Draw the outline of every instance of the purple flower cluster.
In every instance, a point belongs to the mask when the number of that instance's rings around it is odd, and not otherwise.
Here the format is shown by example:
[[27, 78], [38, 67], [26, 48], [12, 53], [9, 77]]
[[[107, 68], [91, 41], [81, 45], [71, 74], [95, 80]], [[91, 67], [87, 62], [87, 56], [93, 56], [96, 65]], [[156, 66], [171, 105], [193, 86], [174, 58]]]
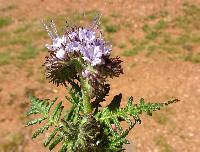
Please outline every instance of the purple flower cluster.
[[76, 27], [73, 28], [69, 31], [65, 33], [62, 37], [58, 36], [57, 31], [53, 22], [51, 22], [50, 26], [45, 25], [47, 31], [53, 42], [51, 45], [47, 44], [46, 46], [50, 51], [54, 52], [56, 57], [61, 60], [63, 60], [68, 53], [80, 52], [84, 61], [90, 63], [92, 67], [93, 66], [100, 65], [104, 63], [103, 56], [106, 56], [110, 54], [111, 48], [112, 47], [109, 43], [105, 42], [101, 36], [101, 34], [98, 38], [94, 28], [90, 28]]
[[[106, 42], [102, 36], [102, 34], [97, 25], [93, 25], [89, 27], [74, 27], [69, 29], [61, 36], [58, 35], [55, 25], [52, 20], [49, 25], [44, 24], [49, 36], [52, 40], [52, 44], [45, 44], [51, 54], [47, 58], [45, 64], [47, 78], [58, 85], [63, 84], [67, 81], [68, 82], [73, 81], [77, 78], [78, 82], [80, 77], [87, 78], [95, 92], [94, 97], [100, 92], [104, 91], [104, 87], [106, 82], [106, 77], [118, 77], [123, 71], [121, 65], [121, 61], [118, 57], [114, 58], [110, 57], [112, 46], [110, 43]], [[78, 60], [82, 66], [77, 69], [76, 68], [74, 60]]]

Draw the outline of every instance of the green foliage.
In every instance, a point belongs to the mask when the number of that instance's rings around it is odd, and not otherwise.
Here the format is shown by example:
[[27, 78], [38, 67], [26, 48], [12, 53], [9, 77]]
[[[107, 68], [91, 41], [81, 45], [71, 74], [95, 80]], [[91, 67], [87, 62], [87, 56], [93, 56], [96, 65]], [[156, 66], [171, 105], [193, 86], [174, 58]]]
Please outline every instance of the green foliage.
[[[57, 97], [53, 101], [45, 100], [41, 100], [34, 97], [29, 97], [32, 104], [30, 108], [27, 113], [27, 116], [35, 114], [42, 116], [27, 122], [26, 126], [29, 126], [37, 124], [42, 124], [42, 126], [40, 127], [33, 133], [32, 138], [35, 138], [39, 135], [52, 128], [48, 137], [44, 142], [44, 146], [47, 147], [48, 146], [50, 150], [54, 149], [61, 142], [61, 152], [72, 151], [81, 151], [85, 152], [90, 151], [111, 151], [109, 152], [118, 151], [122, 151], [122, 145], [128, 143], [126, 137], [130, 131], [137, 123], [141, 124], [141, 120], [139, 116], [143, 113], [147, 113], [148, 115], [152, 115], [152, 112], [163, 108], [169, 104], [174, 103], [178, 101], [177, 99], [170, 101], [166, 103], [145, 103], [143, 98], [141, 99], [139, 104], [133, 104], [133, 97], [129, 98], [127, 105], [123, 108], [120, 108], [120, 103], [123, 96], [120, 94], [114, 97], [110, 104], [104, 108], [99, 112], [98, 108], [101, 104], [96, 104], [97, 108], [93, 113], [84, 115], [83, 109], [82, 98], [82, 93], [79, 85], [74, 82], [71, 82], [73, 88], [67, 88], [70, 96], [65, 98], [72, 103], [72, 107], [65, 115], [61, 115], [63, 109], [62, 102], [57, 103], [53, 109], [53, 105], [56, 103]], [[121, 121], [125, 121], [129, 127], [125, 130], [121, 125]], [[103, 100], [107, 93], [106, 93], [99, 97], [99, 100]]]
[[123, 53], [124, 56], [132, 56], [136, 55], [141, 51], [145, 49], [145, 45], [141, 44], [137, 44], [137, 45], [130, 49], [125, 50]]
[[[30, 108], [27, 113], [27, 116], [35, 114], [40, 115], [42, 117], [27, 122], [26, 126], [29, 126], [37, 124], [43, 124], [43, 126], [38, 129], [33, 133], [32, 138], [35, 138], [46, 131], [51, 127], [53, 129], [47, 139], [45, 140], [44, 145], [46, 147], [48, 146], [51, 151], [55, 146], [62, 142], [60, 152], [73, 151], [84, 151], [82, 152], [93, 151], [102, 144], [96, 145], [97, 140], [100, 130], [99, 125], [91, 115], [83, 116], [80, 115], [83, 110], [81, 106], [82, 106], [80, 95], [81, 94], [80, 89], [76, 83], [72, 82], [74, 84], [72, 89], [67, 88], [71, 97], [66, 97], [73, 105], [71, 109], [67, 113], [63, 118], [61, 114], [63, 109], [62, 102], [59, 102], [53, 109], [53, 105], [56, 103], [57, 98], [50, 102], [49, 100], [40, 100], [34, 97], [29, 97], [32, 104]], [[45, 122], [46, 119], [46, 124]]]
[[[31, 95], [30, 100], [32, 105], [31, 106], [26, 115], [29, 116], [34, 114], [38, 114], [42, 115], [42, 117], [34, 119], [26, 123], [26, 126], [29, 126], [42, 123], [42, 121], [44, 125], [38, 129], [33, 133], [32, 138], [36, 138], [39, 135], [43, 133], [49, 129], [50, 127], [54, 126], [55, 128], [54, 134], [58, 132], [55, 132], [60, 130], [59, 129], [61, 126], [61, 124], [59, 124], [62, 111], [64, 107], [62, 106], [62, 102], [59, 102], [53, 110], [51, 110], [57, 99], [58, 98], [56, 98], [50, 102], [48, 101], [50, 100], [40, 100], [32, 96]], [[51, 142], [49, 141], [53, 140], [52, 133], [51, 133], [46, 142], [45, 140], [45, 146], [46, 146]], [[56, 137], [52, 144], [51, 143], [49, 149], [52, 149], [53, 145], [55, 145], [59, 143], [57, 138]], [[46, 123], [43, 121], [47, 120], [47, 122]]]
[[22, 26], [21, 26], [15, 29], [14, 32], [14, 33], [18, 34], [19, 33], [23, 33], [27, 31], [27, 29], [28, 31], [31, 25], [27, 24]]
[[[187, 3], [184, 3], [182, 9], [182, 14], [175, 17], [170, 20], [166, 18], [169, 14], [168, 12], [162, 11], [153, 14], [149, 16], [144, 20], [145, 22], [143, 26], [142, 25], [143, 36], [138, 38], [139, 39], [132, 38], [128, 41], [132, 44], [132, 47], [125, 50], [123, 54], [125, 56], [133, 56], [137, 54], [142, 51], [146, 51], [148, 56], [152, 54], [153, 52], [157, 52], [176, 53], [176, 56], [179, 56], [179, 58], [183, 58], [185, 61], [189, 61], [193, 63], [199, 63], [199, 55], [196, 50], [200, 41], [199, 35], [200, 13], [200, 7], [196, 5], [192, 5]], [[173, 31], [180, 31], [177, 33]]]
[[159, 20], [154, 26], [153, 28], [156, 30], [161, 30], [165, 28], [166, 28], [167, 24], [167, 22], [163, 20]]
[[185, 61], [189, 61], [193, 63], [200, 63], [200, 53], [191, 53], [189, 52], [184, 58]]
[[119, 26], [113, 25], [114, 24], [109, 24], [105, 26], [105, 28], [106, 32], [110, 33], [114, 33], [118, 31], [119, 30]]
[[[100, 112], [97, 114], [97, 118], [100, 122], [106, 126], [105, 133], [108, 137], [109, 142], [109, 148], [113, 151], [122, 151], [122, 145], [127, 143], [129, 142], [125, 139], [128, 134], [133, 127], [138, 123], [140, 124], [141, 120], [139, 116], [143, 113], [147, 113], [146, 114], [151, 116], [153, 111], [159, 110], [163, 108], [172, 103], [174, 103], [178, 101], [177, 99], [170, 101], [166, 103], [146, 103], [145, 104], [144, 99], [141, 99], [139, 104], [133, 104], [133, 99], [134, 98], [130, 97], [127, 104], [125, 108], [120, 108], [121, 97], [120, 99], [118, 94], [118, 97], [111, 102], [111, 104], [106, 107]], [[121, 121], [125, 121], [128, 125], [128, 129], [124, 130], [120, 123]], [[134, 120], [130, 119], [133, 118]]]
[[7, 17], [0, 17], [0, 28], [2, 28], [2, 27], [10, 25], [12, 21], [11, 22], [11, 18]]
[[178, 16], [175, 20], [175, 25], [180, 28], [187, 30], [191, 31], [189, 30], [194, 29], [192, 30], [196, 29], [199, 30], [199, 26], [198, 26], [200, 22], [200, 7], [197, 5], [193, 5], [186, 3], [183, 6], [183, 11], [184, 15], [180, 16]]
[[118, 47], [122, 49], [122, 48], [126, 48], [126, 44], [124, 43], [120, 43]]
[[33, 125], [37, 123], [40, 123], [45, 120], [48, 119], [49, 122], [50, 120], [50, 123], [46, 125], [48, 126], [49, 124], [50, 126], [57, 123], [60, 117], [61, 111], [62, 113], [63, 106], [61, 106], [62, 104], [62, 102], [59, 102], [59, 104], [57, 104], [56, 108], [53, 110], [52, 115], [49, 114], [50, 110], [56, 101], [57, 99], [56, 97], [53, 101], [49, 102], [47, 101], [49, 100], [40, 100], [36, 98], [31, 96], [30, 99], [30, 100], [32, 104], [30, 109], [28, 110], [27, 115], [28, 116], [34, 114], [40, 114], [44, 116], [42, 118], [38, 118], [28, 122], [26, 125], [27, 126]]
[[10, 63], [11, 61], [11, 56], [9, 52], [1, 52], [0, 55], [0, 65], [5, 65]]
[[19, 59], [23, 61], [27, 61], [26, 60], [35, 58], [37, 56], [38, 52], [37, 52], [35, 47], [31, 45], [27, 45], [22, 52], [19, 53], [18, 58]]

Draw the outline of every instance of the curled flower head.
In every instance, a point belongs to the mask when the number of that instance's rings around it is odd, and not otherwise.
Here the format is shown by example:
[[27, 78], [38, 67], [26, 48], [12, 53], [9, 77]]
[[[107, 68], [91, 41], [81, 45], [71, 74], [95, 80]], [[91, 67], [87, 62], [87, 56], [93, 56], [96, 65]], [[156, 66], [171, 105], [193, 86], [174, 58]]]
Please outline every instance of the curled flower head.
[[101, 90], [105, 83], [107, 77], [111, 77], [118, 76], [123, 72], [121, 66], [121, 60], [118, 58], [110, 58], [110, 54], [112, 49], [112, 45], [105, 40], [96, 23], [88, 27], [72, 27], [67, 29], [65, 33], [61, 36], [58, 35], [55, 25], [52, 20], [47, 26], [45, 23], [45, 27], [52, 41], [52, 44], [45, 44], [50, 53], [45, 63], [46, 68], [47, 78], [50, 78], [50, 81], [57, 83], [59, 85], [71, 80], [77, 79], [78, 81], [81, 76], [84, 79], [88, 79], [92, 87], [94, 92]]
[[73, 63], [63, 61], [54, 54], [52, 54], [47, 57], [46, 56], [46, 60], [44, 64], [44, 65], [46, 68], [46, 77], [50, 80], [48, 81], [52, 82], [57, 85], [61, 84], [65, 84], [66, 81], [69, 81], [73, 79], [76, 79], [77, 75], [77, 71], [75, 69], [75, 65], [74, 67]]
[[45, 23], [45, 26], [49, 35], [52, 40], [52, 44], [47, 44], [46, 46], [50, 51], [55, 52], [56, 56], [60, 59], [64, 59], [65, 52], [66, 53], [73, 52], [77, 52], [79, 51], [81, 53], [84, 60], [85, 61], [89, 63], [93, 66], [99, 65], [104, 63], [104, 62], [101, 56], [110, 54], [111, 48], [112, 46], [102, 38], [101, 39], [101, 35], [97, 37], [97, 33], [95, 31], [94, 27], [86, 27], [88, 28], [80, 27], [74, 27], [67, 31], [64, 35], [60, 37], [57, 33], [54, 22], [52, 20], [50, 24], [48, 27]]

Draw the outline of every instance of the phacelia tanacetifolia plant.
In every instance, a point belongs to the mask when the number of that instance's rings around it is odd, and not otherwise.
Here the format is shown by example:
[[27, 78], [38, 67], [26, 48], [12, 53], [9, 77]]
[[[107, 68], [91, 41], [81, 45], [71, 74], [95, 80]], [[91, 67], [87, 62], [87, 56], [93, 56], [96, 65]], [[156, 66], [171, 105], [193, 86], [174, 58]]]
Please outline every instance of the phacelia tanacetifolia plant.
[[[90, 27], [73, 27], [67, 28], [65, 33], [62, 36], [58, 35], [54, 22], [44, 23], [46, 29], [53, 43], [45, 45], [49, 49], [49, 54], [46, 58], [44, 65], [46, 72], [46, 77], [55, 84], [64, 86], [68, 92], [66, 98], [71, 104], [71, 108], [67, 111], [61, 102], [63, 101], [57, 102], [57, 97], [51, 101], [49, 99], [42, 100], [35, 97], [30, 97], [31, 106], [27, 113], [27, 116], [35, 114], [40, 117], [27, 122], [26, 126], [29, 126], [41, 123], [42, 126], [34, 132], [32, 138], [35, 138], [39, 135], [49, 130], [48, 138], [44, 142], [44, 146], [49, 148], [51, 150], [60, 143], [60, 152], [64, 152], [68, 151], [75, 152], [118, 152], [123, 151], [123, 144], [128, 144], [126, 137], [132, 128], [137, 124], [141, 123], [139, 115], [146, 112], [149, 116], [154, 111], [158, 110], [170, 104], [179, 101], [176, 99], [163, 103], [145, 103], [143, 98], [138, 104], [133, 104], [133, 98], [130, 97], [125, 107], [120, 108], [120, 103], [122, 98], [121, 94], [115, 96], [111, 102], [105, 107], [101, 107], [101, 102], [105, 102], [105, 98], [108, 94], [111, 86], [107, 83], [107, 79], [120, 76], [123, 72], [120, 58], [118, 57], [113, 58], [110, 56], [112, 48], [111, 44], [105, 40], [98, 25], [98, 20], [96, 17]], [[123, 121], [127, 123], [128, 127], [124, 128], [121, 124]]]

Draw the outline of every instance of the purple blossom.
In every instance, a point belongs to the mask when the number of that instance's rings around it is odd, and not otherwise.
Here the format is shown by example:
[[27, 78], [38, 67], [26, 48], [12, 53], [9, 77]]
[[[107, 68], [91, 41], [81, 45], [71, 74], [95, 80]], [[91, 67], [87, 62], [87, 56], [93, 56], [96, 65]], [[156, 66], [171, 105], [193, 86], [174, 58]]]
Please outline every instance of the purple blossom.
[[46, 44], [46, 46], [49, 50], [54, 51], [56, 51], [63, 47], [64, 44], [65, 46], [66, 40], [66, 39], [63, 35], [61, 38], [59, 37], [54, 38], [53, 40], [53, 44], [52, 45]]
[[56, 53], [56, 57], [61, 60], [63, 60], [65, 57], [66, 51], [62, 49], [59, 49]]
[[53, 39], [53, 43], [52, 45], [46, 44], [45, 46], [51, 51], [55, 53], [57, 58], [61, 60], [64, 59], [66, 51], [65, 50], [64, 46], [66, 43], [66, 37], [62, 36], [61, 38], [59, 37]]
[[53, 51], [58, 59], [63, 60], [65, 56], [66, 53], [73, 52], [79, 52], [82, 54], [82, 58], [87, 62], [91, 64], [91, 66], [95, 66], [99, 65], [104, 64], [104, 61], [102, 57], [110, 54], [111, 48], [112, 46], [110, 45], [101, 38], [97, 36], [97, 35], [94, 28], [78, 28], [76, 27], [71, 29], [71, 30], [61, 37], [58, 36], [57, 31], [53, 22], [52, 22], [50, 27], [54, 28], [50, 28], [46, 26], [47, 31], [51, 38], [53, 42], [54, 43], [50, 45], [48, 44], [45, 46], [51, 51]]
[[92, 43], [96, 38], [96, 33], [93, 31], [89, 29], [83, 28], [79, 28], [79, 40], [86, 43]]
[[83, 54], [83, 58], [84, 60], [89, 62], [89, 64], [90, 62], [92, 66], [95, 66], [102, 63], [102, 54], [103, 52], [101, 51], [99, 46], [91, 45], [87, 45], [81, 49], [81, 53]]
[[103, 59], [102, 58], [103, 55], [107, 55], [110, 54], [111, 48], [112, 47], [111, 45], [107, 45], [105, 41], [104, 40], [97, 37], [95, 32], [91, 29], [86, 29], [83, 28], [79, 29], [79, 39], [81, 43], [80, 48], [80, 52], [82, 53], [83, 57], [84, 60], [88, 62], [93, 66], [99, 65], [104, 63]]
[[[98, 27], [96, 23], [89, 27], [74, 27], [67, 30], [64, 35], [60, 36], [57, 34], [57, 30], [52, 20], [48, 27], [45, 23], [44, 24], [49, 36], [52, 40], [52, 44], [46, 44], [46, 46], [50, 52], [50, 56], [48, 56], [45, 63], [47, 76], [51, 81], [57, 84], [63, 84], [67, 81], [74, 81], [75, 78], [81, 77], [88, 78], [90, 82], [94, 92], [96, 92], [95, 96], [100, 92], [104, 91], [104, 85], [106, 78], [111, 77], [116, 77], [123, 73], [121, 65], [121, 60], [118, 58], [110, 58], [110, 54], [112, 49], [112, 45], [104, 40]], [[79, 60], [83, 66], [81, 68], [77, 68], [72, 60], [77, 59], [82, 59], [84, 60]]]
[[74, 52], [74, 51], [78, 52], [80, 49], [80, 45], [77, 41], [73, 41], [69, 43], [68, 43], [65, 48], [66, 51], [69, 52]]
[[67, 36], [68, 36], [70, 40], [75, 40], [77, 38], [78, 34], [77, 32], [72, 31], [68, 33]]

